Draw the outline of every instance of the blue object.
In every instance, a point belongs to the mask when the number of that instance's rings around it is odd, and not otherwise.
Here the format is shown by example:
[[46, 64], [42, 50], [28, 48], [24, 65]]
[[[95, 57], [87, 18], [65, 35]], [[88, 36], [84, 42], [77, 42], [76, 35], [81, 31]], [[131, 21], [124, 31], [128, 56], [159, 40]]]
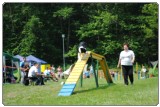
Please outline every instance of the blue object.
[[138, 79], [140, 79], [140, 71], [138, 71]]
[[23, 61], [23, 56], [17, 55], [16, 55], [12, 57], [17, 58], [21, 61]]
[[73, 92], [76, 85], [77, 84], [64, 84], [58, 95], [59, 96], [70, 96]]
[[89, 72], [88, 71], [84, 71], [84, 73], [83, 73], [86, 77], [90, 76]]
[[26, 57], [27, 60], [32, 61], [39, 63], [48, 63], [46, 62], [41, 59], [34, 57], [36, 56], [30, 55]]

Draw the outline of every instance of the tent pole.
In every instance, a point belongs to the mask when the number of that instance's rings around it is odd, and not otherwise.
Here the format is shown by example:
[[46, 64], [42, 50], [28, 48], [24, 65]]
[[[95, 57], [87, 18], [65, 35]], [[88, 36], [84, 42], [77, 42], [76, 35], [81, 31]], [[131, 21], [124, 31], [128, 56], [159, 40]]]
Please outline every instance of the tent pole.
[[3, 56], [3, 63], [4, 71], [4, 75], [3, 80], [4, 78], [4, 83], [6, 83], [6, 66], [5, 68], [6, 65], [5, 56]]

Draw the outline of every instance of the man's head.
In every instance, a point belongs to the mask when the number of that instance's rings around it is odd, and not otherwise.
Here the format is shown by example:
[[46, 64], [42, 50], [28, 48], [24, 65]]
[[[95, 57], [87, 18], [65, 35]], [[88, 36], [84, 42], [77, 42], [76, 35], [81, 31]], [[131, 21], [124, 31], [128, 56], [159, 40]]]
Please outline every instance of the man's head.
[[127, 51], [129, 47], [129, 44], [128, 43], [124, 43], [123, 46], [124, 50], [126, 50]]
[[34, 66], [38, 68], [39, 64], [36, 62], [35, 61]]
[[25, 62], [26, 61], [26, 57], [23, 57], [23, 61]]

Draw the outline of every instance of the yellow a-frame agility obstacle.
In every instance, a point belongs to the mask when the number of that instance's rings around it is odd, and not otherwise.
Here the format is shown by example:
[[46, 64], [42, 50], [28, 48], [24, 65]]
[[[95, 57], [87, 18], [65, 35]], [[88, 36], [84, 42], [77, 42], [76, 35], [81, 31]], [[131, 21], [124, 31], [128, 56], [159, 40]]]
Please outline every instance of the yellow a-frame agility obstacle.
[[75, 65], [66, 81], [59, 93], [58, 96], [70, 96], [73, 92], [78, 81], [81, 76], [81, 75], [83, 72], [83, 70], [90, 56], [91, 57], [94, 59], [97, 59], [99, 61], [104, 74], [104, 76], [107, 82], [109, 83], [113, 83], [111, 76], [109, 72], [109, 69], [107, 64], [106, 61], [105, 57], [103, 56], [90, 51], [88, 51], [86, 55], [85, 53], [85, 56], [81, 58], [83, 59], [79, 61], [79, 59], [75, 64]]

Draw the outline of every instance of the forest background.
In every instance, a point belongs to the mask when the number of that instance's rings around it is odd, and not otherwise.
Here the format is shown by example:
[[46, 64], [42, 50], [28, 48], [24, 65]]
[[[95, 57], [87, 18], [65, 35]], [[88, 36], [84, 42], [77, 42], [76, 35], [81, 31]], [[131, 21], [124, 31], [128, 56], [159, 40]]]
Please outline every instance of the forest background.
[[66, 63], [70, 64], [74, 63], [77, 59], [78, 45], [81, 41], [87, 42], [88, 46], [87, 50], [94, 51], [94, 52], [105, 56], [109, 66], [113, 66], [117, 65], [118, 60], [120, 52], [123, 50], [123, 43], [128, 42], [131, 49], [135, 52], [136, 58], [136, 62], [143, 64], [147, 64], [151, 61], [154, 61], [158, 59], [158, 3], [3, 3], [3, 51], [14, 55], [18, 54], [23, 56], [27, 56], [31, 54], [36, 56], [48, 62], [48, 63], [58, 65], [63, 63], [63, 49], [62, 34], [65, 34], [64, 42], [65, 44], [65, 55]]

